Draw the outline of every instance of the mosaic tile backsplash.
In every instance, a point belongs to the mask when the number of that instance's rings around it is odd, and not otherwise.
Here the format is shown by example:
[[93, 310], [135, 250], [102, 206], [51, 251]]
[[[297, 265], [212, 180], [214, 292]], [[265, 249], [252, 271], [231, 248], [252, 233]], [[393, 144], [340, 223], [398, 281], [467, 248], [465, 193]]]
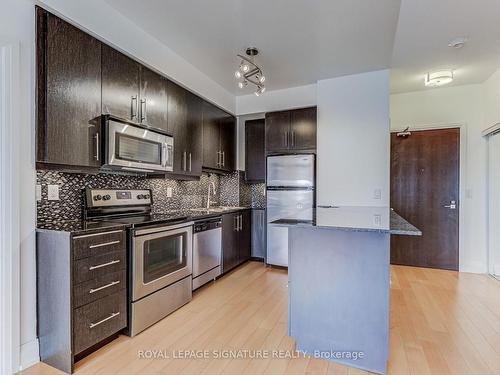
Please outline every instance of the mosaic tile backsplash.
[[[196, 208], [206, 205], [208, 186], [210, 182], [214, 182], [216, 187], [216, 195], [214, 199], [214, 205], [234, 206], [249, 206], [257, 208], [265, 208], [265, 188], [264, 184], [247, 185], [244, 181], [244, 173], [239, 171], [229, 175], [203, 174], [198, 181], [187, 181], [164, 179], [155, 179], [143, 177], [104, 173], [100, 174], [86, 174], [66, 173], [54, 171], [37, 171], [37, 184], [41, 185], [42, 191], [42, 200], [37, 202], [37, 221], [40, 223], [65, 220], [76, 220], [81, 219], [83, 211], [83, 192], [86, 187], [94, 188], [137, 189], [151, 189], [153, 194], [153, 212], [162, 213], [170, 210]], [[59, 185], [59, 201], [49, 201], [47, 195], [48, 185]], [[167, 187], [172, 187], [172, 197], [167, 198]]]

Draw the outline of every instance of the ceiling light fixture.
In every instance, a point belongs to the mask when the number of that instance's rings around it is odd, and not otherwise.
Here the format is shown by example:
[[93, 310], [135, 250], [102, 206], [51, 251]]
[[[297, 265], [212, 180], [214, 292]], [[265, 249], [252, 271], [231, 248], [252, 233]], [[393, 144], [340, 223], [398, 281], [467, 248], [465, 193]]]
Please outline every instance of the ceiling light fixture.
[[454, 77], [452, 71], [436, 71], [438, 72], [427, 73], [426, 77], [425, 78], [425, 86], [430, 87], [436, 87], [445, 85], [452, 82]]
[[237, 55], [241, 60], [238, 70], [233, 74], [239, 81], [237, 86], [241, 89], [245, 88], [249, 82], [256, 86], [255, 95], [259, 96], [265, 92], [264, 82], [266, 81], [266, 77], [264, 75], [262, 70], [255, 62], [255, 57], [259, 52], [257, 48], [253, 47], [246, 48], [246, 54], [248, 57], [239, 54]]
[[460, 49], [464, 47], [468, 40], [468, 38], [466, 37], [460, 36], [462, 37], [458, 37], [452, 40], [448, 43], [448, 47], [456, 49]]

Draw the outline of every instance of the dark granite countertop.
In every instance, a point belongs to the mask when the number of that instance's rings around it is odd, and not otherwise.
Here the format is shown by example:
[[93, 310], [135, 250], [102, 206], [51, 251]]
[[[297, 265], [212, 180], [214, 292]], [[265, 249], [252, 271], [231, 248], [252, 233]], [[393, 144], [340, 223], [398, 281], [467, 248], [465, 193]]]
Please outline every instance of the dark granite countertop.
[[67, 220], [63, 221], [37, 222], [37, 230], [47, 230], [68, 232], [74, 234], [89, 234], [108, 230], [129, 228], [131, 224], [138, 225], [153, 225], [156, 223], [165, 223], [179, 221], [193, 221], [207, 218], [220, 216], [224, 214], [236, 212], [253, 208], [249, 207], [225, 207], [225, 209], [211, 208], [210, 210], [200, 209], [172, 210], [161, 213], [154, 213], [147, 217], [142, 217], [138, 216], [131, 219], [129, 218], [121, 220], [94, 220], [90, 221], [80, 220]]
[[402, 235], [421, 236], [422, 232], [391, 209], [387, 207], [333, 207], [329, 208], [318, 208], [313, 211], [313, 220], [278, 219], [270, 224], [292, 227], [313, 227], [329, 229], [335, 229], [351, 231], [387, 233], [397, 235]]

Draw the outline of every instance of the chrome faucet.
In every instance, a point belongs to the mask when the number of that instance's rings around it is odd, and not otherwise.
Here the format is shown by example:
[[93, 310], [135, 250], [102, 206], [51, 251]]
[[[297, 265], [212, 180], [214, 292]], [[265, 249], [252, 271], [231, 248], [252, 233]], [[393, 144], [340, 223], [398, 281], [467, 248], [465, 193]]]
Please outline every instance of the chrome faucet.
[[208, 186], [207, 203], [207, 210], [211, 209], [210, 208], [211, 202], [210, 196], [211, 198], [210, 189], [212, 187], [212, 192], [215, 197], [216, 193], [216, 190], [215, 183], [212, 181], [210, 181]]

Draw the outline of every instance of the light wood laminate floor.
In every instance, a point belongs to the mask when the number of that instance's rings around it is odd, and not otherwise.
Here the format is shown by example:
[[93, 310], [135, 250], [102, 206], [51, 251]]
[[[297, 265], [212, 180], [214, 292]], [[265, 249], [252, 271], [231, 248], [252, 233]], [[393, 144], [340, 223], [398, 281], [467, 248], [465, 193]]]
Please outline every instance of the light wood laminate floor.
[[[264, 359], [139, 359], [139, 351], [158, 349], [166, 353], [179, 350], [256, 349], [285, 350], [294, 348], [294, 340], [287, 336], [287, 275], [285, 270], [267, 268], [261, 263], [249, 262], [221, 279], [195, 293], [192, 302], [134, 338], [122, 336], [77, 364], [76, 375], [103, 374], [336, 374], [361, 374], [365, 372], [317, 359], [304, 358]], [[487, 276], [421, 268], [392, 266], [391, 279], [391, 309], [389, 374], [482, 374], [500, 374], [500, 284]], [[41, 363], [21, 372], [25, 375], [38, 375], [60, 374], [60, 372]]]

